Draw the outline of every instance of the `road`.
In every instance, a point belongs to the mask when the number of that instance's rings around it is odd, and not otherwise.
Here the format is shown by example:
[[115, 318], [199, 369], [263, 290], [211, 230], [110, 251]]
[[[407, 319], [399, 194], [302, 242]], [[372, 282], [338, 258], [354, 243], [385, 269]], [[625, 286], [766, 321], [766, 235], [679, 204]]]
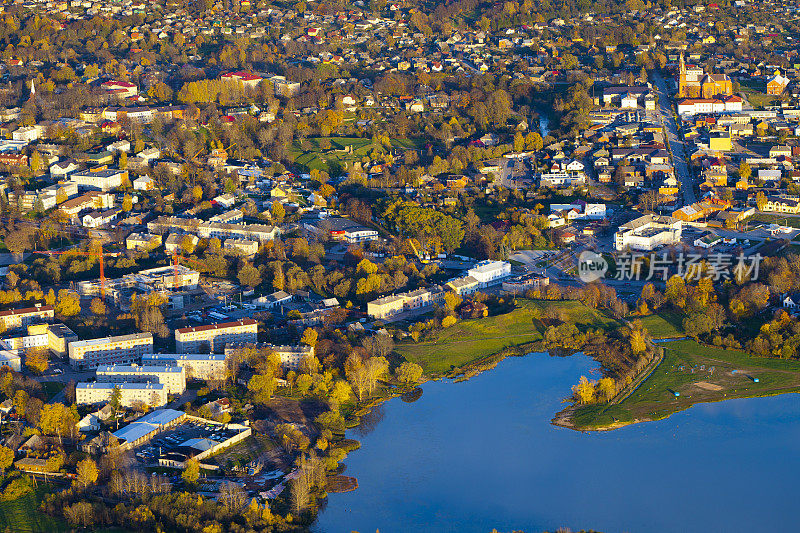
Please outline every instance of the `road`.
[[653, 77], [658, 95], [662, 125], [666, 126], [667, 132], [668, 144], [671, 148], [676, 176], [681, 183], [683, 192], [683, 205], [691, 205], [697, 201], [694, 186], [694, 181], [687, 165], [685, 144], [672, 111], [672, 99], [664, 79], [658, 72], [654, 71]]

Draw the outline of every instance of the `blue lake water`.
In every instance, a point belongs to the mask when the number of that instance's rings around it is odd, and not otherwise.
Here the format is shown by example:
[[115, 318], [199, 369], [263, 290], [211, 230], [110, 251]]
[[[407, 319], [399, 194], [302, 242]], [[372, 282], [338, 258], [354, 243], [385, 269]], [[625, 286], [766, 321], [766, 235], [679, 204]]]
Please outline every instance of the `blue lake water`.
[[605, 433], [582, 433], [552, 426], [550, 420], [580, 375], [596, 375], [596, 363], [583, 356], [559, 358], [536, 354], [521, 358], [507, 358], [494, 369], [463, 383], [443, 381], [424, 384], [422, 397], [411, 404], [396, 398], [384, 404], [367, 435], [354, 430], [347, 435], [362, 441], [362, 448], [348, 455], [346, 475], [358, 477], [359, 488], [352, 493], [332, 494], [314, 529], [323, 533], [430, 531], [478, 532], [524, 530], [529, 533], [563, 527], [611, 532], [682, 532], [792, 531], [798, 528], [796, 487], [800, 466], [800, 397], [795, 395], [701, 404], [662, 421], [635, 425]]

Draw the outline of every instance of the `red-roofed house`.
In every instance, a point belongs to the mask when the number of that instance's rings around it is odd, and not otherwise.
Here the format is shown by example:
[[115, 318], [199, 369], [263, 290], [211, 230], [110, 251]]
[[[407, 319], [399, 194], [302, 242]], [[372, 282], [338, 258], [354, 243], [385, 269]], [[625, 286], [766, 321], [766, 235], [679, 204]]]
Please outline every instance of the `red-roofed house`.
[[245, 88], [256, 88], [263, 78], [254, 74], [242, 71], [238, 71], [222, 75], [220, 79], [223, 81], [241, 81]]

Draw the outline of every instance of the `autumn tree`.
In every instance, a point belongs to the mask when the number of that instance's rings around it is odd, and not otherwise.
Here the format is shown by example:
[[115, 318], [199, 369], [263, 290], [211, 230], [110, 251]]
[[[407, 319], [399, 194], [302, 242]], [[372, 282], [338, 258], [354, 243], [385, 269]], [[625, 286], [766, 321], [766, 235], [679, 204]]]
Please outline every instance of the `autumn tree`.
[[199, 478], [200, 471], [199, 466], [199, 462], [193, 459], [190, 459], [185, 462], [185, 467], [181, 475], [184, 482], [191, 484], [195, 483]]
[[415, 384], [419, 382], [423, 374], [423, 370], [421, 366], [415, 363], [406, 361], [404, 362], [395, 369], [395, 376], [401, 383], [408, 384]]
[[98, 478], [98, 469], [96, 463], [90, 458], [86, 458], [77, 464], [76, 472], [77, 476], [75, 480], [78, 486], [85, 488], [95, 483]]

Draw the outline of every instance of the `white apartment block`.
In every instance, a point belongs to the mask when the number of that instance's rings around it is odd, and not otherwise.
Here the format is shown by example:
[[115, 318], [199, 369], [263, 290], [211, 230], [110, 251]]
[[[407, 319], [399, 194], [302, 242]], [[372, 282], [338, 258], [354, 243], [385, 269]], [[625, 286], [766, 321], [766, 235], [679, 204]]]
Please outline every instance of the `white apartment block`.
[[38, 305], [28, 308], [13, 309], [0, 312], [0, 323], [2, 323], [6, 330], [23, 327], [35, 322], [46, 321], [53, 319], [54, 315], [54, 307], [45, 305]]
[[115, 169], [104, 169], [106, 170], [88, 171], [83, 171], [72, 174], [69, 179], [83, 189], [90, 189], [103, 191], [107, 191], [121, 186], [123, 182], [128, 176], [128, 171]]
[[478, 281], [479, 288], [483, 288], [499, 284], [511, 275], [511, 264], [504, 261], [499, 261], [485, 260], [478, 263], [472, 268], [468, 270], [467, 275], [472, 277]]
[[95, 368], [101, 365], [122, 364], [128, 364], [138, 361], [144, 354], [153, 353], [153, 336], [150, 332], [70, 342], [68, 348], [70, 363], [74, 368], [86, 369]]
[[203, 352], [218, 353], [222, 351], [227, 343], [257, 343], [258, 322], [248, 317], [234, 322], [212, 324], [203, 326], [180, 328], [175, 331], [176, 353], [198, 353]]
[[119, 383], [97, 382], [81, 382], [76, 385], [76, 404], [81, 405], [90, 405], [108, 402], [115, 387], [120, 389], [120, 404], [125, 407], [130, 407], [139, 402], [151, 407], [160, 407], [166, 404], [168, 399], [167, 387], [159, 383]]
[[[280, 358], [281, 365], [288, 369], [294, 370], [298, 369], [303, 358], [307, 356], [313, 356], [315, 352], [314, 347], [306, 345], [285, 345], [263, 344], [257, 344], [253, 347], [260, 348], [266, 348], [275, 352]], [[225, 356], [228, 357], [235, 351], [247, 347], [243, 344], [228, 344], [225, 349]]]
[[156, 365], [163, 365], [184, 368], [186, 379], [197, 379], [201, 380], [216, 379], [223, 379], [226, 375], [227, 369], [226, 354], [193, 354], [146, 354], [142, 356], [142, 364], [147, 366]]
[[168, 394], [182, 394], [186, 389], [186, 377], [185, 368], [178, 366], [134, 365], [109, 365], [99, 366], [96, 371], [97, 379], [102, 382], [119, 383], [123, 382], [138, 383], [150, 382], [163, 384], [166, 388]]

